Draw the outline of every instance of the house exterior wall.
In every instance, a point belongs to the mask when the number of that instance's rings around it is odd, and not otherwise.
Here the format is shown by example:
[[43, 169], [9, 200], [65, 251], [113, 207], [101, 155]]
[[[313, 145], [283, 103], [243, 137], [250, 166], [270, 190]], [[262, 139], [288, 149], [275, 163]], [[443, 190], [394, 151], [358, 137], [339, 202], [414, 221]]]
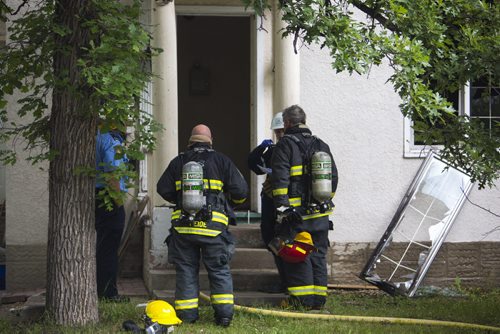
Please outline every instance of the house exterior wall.
[[[398, 107], [400, 99], [387, 81], [391, 73], [389, 66], [373, 67], [369, 74], [364, 76], [335, 73], [330, 66], [331, 59], [327, 51], [312, 46], [301, 50], [301, 104], [307, 115], [307, 122], [313, 132], [330, 145], [339, 171], [339, 184], [334, 201], [336, 206], [332, 220], [336, 229], [329, 234], [332, 245], [329, 254], [330, 283], [359, 283], [358, 276], [388, 226], [413, 178], [424, 158], [403, 158], [404, 142], [404, 130], [403, 117]], [[500, 247], [500, 218], [466, 201], [429, 271], [423, 284], [450, 285], [456, 277], [466, 284], [476, 286], [500, 286], [500, 262], [498, 251]], [[498, 213], [500, 198], [499, 181], [496, 188], [479, 190], [476, 185], [469, 195], [471, 202]]]
[[[29, 155], [22, 150], [23, 144], [13, 140], [6, 147], [17, 147], [18, 160], [15, 166], [6, 166], [6, 289], [11, 290], [37, 288], [45, 285], [48, 214], [48, 162], [35, 166], [25, 160]], [[9, 100], [8, 110], [10, 117], [15, 118], [16, 106], [13, 102], [21, 97], [15, 93]]]

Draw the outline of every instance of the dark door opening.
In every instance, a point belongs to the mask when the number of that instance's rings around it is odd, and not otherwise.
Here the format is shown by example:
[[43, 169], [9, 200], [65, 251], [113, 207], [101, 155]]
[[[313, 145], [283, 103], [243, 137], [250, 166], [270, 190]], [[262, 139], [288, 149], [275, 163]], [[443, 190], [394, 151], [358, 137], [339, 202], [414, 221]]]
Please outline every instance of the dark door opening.
[[[185, 151], [191, 128], [196, 125], [202, 123], [210, 127], [214, 138], [214, 149], [230, 157], [250, 185], [250, 173], [247, 167], [247, 157], [250, 147], [250, 17], [194, 16], [177, 15], [178, 70], [178, 113], [179, 152]], [[248, 200], [246, 206], [240, 209], [248, 209], [249, 205]]]

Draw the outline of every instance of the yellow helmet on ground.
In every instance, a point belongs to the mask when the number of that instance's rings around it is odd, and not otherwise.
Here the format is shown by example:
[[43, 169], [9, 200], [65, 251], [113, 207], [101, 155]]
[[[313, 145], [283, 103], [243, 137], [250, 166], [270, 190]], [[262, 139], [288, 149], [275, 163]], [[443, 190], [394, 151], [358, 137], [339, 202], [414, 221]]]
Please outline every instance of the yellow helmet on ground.
[[149, 317], [150, 321], [154, 323], [155, 322], [162, 325], [177, 325], [183, 323], [176, 315], [175, 309], [171, 305], [165, 301], [161, 300], [155, 300], [149, 302], [146, 307], [145, 312], [147, 317]]

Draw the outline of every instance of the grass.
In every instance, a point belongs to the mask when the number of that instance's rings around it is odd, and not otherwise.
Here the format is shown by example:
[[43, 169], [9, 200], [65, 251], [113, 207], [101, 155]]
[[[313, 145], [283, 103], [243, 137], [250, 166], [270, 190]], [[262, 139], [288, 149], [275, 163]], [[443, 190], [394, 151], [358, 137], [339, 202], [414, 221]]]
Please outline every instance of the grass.
[[[336, 315], [346, 315], [413, 318], [451, 321], [472, 323], [500, 327], [500, 290], [468, 293], [460, 297], [449, 297], [437, 295], [430, 295], [412, 298], [390, 296], [384, 293], [346, 292], [336, 290], [329, 296], [325, 309]], [[212, 308], [204, 305], [200, 309], [200, 320], [194, 324], [183, 324], [175, 329], [174, 334], [191, 333], [295, 333], [366, 333], [370, 334], [407, 333], [488, 333], [488, 331], [466, 328], [418, 325], [337, 321], [310, 319], [292, 319], [274, 316], [247, 313], [237, 310], [230, 328], [222, 328], [214, 325]], [[120, 333], [123, 321], [131, 319], [143, 327], [141, 316], [144, 308], [136, 308], [135, 305], [145, 301], [134, 299], [131, 303], [121, 304], [103, 303], [99, 304], [100, 320], [99, 324], [82, 328], [71, 328], [59, 327], [44, 321], [33, 323], [13, 323], [0, 319], [0, 333]], [[288, 311], [284, 308], [265, 307], [279, 311]]]

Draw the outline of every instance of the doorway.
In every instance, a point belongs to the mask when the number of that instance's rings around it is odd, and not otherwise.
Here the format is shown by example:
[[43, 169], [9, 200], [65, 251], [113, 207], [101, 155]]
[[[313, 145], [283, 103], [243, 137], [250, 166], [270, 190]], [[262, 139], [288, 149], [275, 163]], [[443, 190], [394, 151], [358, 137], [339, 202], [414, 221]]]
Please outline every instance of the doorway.
[[[250, 172], [247, 166], [247, 158], [250, 147], [251, 83], [250, 16], [207, 16], [177, 15], [178, 89], [178, 116], [179, 152], [185, 151], [191, 129], [197, 124], [203, 123], [210, 127], [214, 141], [214, 149], [228, 156], [236, 165], [250, 186]], [[249, 208], [249, 200], [244, 207], [238, 208], [245, 210]]]

